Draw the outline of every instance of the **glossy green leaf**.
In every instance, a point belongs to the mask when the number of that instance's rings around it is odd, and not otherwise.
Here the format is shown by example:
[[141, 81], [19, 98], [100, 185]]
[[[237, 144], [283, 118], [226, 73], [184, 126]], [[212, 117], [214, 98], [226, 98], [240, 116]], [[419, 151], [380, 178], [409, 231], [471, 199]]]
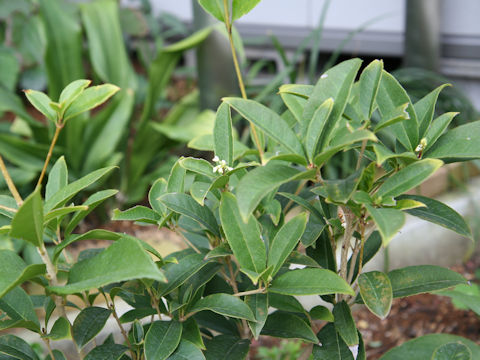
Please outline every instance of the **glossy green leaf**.
[[49, 105], [52, 101], [47, 95], [39, 91], [31, 90], [25, 90], [25, 94], [30, 103], [41, 113], [48, 119], [54, 123], [56, 122], [57, 118], [57, 112]]
[[55, 163], [48, 175], [48, 179], [45, 190], [45, 199], [47, 200], [54, 194], [64, 187], [68, 184], [68, 171], [64, 156], [61, 156]]
[[52, 328], [49, 333], [46, 337], [52, 340], [71, 339], [70, 329], [70, 325], [69, 321], [65, 318], [61, 317], [59, 317], [55, 322]]
[[329, 322], [333, 322], [334, 321], [334, 317], [330, 310], [324, 306], [318, 305], [310, 309], [309, 313], [312, 319], [317, 320], [321, 320]]
[[37, 360], [39, 359], [34, 351], [29, 344], [19, 337], [12, 335], [8, 334], [6, 335], [0, 336], [0, 355], [6, 360], [14, 359], [25, 360]]
[[234, 195], [228, 192], [223, 192], [220, 204], [220, 217], [224, 233], [231, 248], [241, 268], [260, 274], [266, 267], [266, 251], [264, 242], [262, 240], [258, 223], [254, 216], [250, 216], [247, 223], [244, 223], [240, 215], [237, 201]]
[[418, 119], [419, 129], [419, 134], [420, 138], [422, 138], [431, 124], [435, 110], [435, 106], [437, 102], [438, 97], [441, 91], [450, 84], [443, 84], [432, 91], [414, 104], [415, 111], [417, 115]]
[[382, 144], [378, 143], [373, 145], [373, 149], [376, 156], [376, 162], [378, 166], [383, 165], [387, 160], [396, 158], [400, 159], [404, 159], [411, 162], [417, 160], [417, 156], [412, 152], [395, 153]]
[[102, 330], [106, 323], [112, 312], [111, 310], [99, 307], [86, 307], [78, 314], [73, 323], [72, 328], [72, 335], [75, 342], [79, 348], [83, 348], [87, 344]]
[[255, 126], [265, 132], [265, 134], [272, 138], [291, 152], [299, 155], [304, 156], [304, 150], [297, 136], [285, 121], [285, 120], [272, 110], [261, 104], [252, 100], [247, 100], [239, 98], [223, 98], [223, 101], [229, 105]]
[[44, 223], [46, 224], [52, 220], [58, 218], [63, 218], [64, 216], [73, 212], [80, 211], [84, 211], [88, 210], [88, 206], [81, 205], [77, 206], [73, 206], [61, 207], [53, 210], [47, 213], [44, 218]]
[[297, 195], [291, 193], [281, 192], [277, 193], [277, 194], [288, 199], [308, 211], [310, 214], [315, 216], [317, 221], [318, 220], [322, 223], [324, 222], [323, 218], [323, 214], [313, 205], [309, 202], [303, 198]]
[[210, 340], [207, 340], [206, 343], [207, 350], [205, 356], [207, 360], [245, 360], [248, 354], [250, 345], [250, 341], [247, 339], [242, 339], [238, 337], [231, 336], [225, 335], [219, 335]]
[[254, 315], [256, 322], [249, 321], [248, 324], [250, 328], [255, 339], [258, 339], [259, 336], [268, 316], [268, 310], [269, 306], [268, 301], [268, 294], [254, 294], [245, 297], [245, 302], [250, 308]]
[[262, 335], [265, 335], [282, 338], [296, 338], [313, 343], [317, 343], [318, 340], [311, 328], [302, 318], [293, 314], [276, 311], [268, 316], [267, 320], [262, 330]]
[[406, 103], [398, 106], [390, 111], [390, 112], [383, 115], [381, 119], [376, 125], [374, 129], [375, 133], [387, 127], [391, 126], [400, 122], [405, 121], [410, 119], [410, 114], [406, 111], [410, 103]]
[[441, 135], [444, 133], [453, 119], [459, 113], [453, 112], [449, 112], [441, 115], [432, 122], [425, 135], [426, 144], [425, 151], [426, 151], [433, 146]]
[[347, 344], [343, 340], [335, 329], [334, 323], [329, 323], [322, 328], [317, 335], [318, 339], [322, 346], [315, 345], [312, 352], [314, 360], [355, 360]]
[[0, 310], [5, 316], [0, 323], [0, 331], [11, 328], [23, 328], [31, 330], [35, 332], [40, 332], [40, 324], [34, 309], [34, 306], [31, 299], [23, 289], [19, 286], [7, 292], [4, 296], [0, 298]]
[[388, 273], [393, 291], [393, 297], [404, 297], [422, 293], [445, 289], [460, 284], [465, 284], [466, 281], [463, 276], [449, 269], [438, 266], [430, 265], [421, 265], [417, 266], [411, 266], [394, 270]]
[[189, 171], [212, 178], [217, 175], [213, 172], [213, 167], [207, 160], [197, 158], [189, 157], [182, 158], [178, 162], [183, 168]]
[[384, 273], [377, 271], [370, 271], [372, 272], [362, 273], [359, 277], [358, 282], [362, 299], [365, 304], [372, 313], [382, 319], [386, 318], [390, 310], [392, 304], [393, 294], [392, 286], [389, 277]]
[[44, 220], [42, 200], [40, 192], [40, 187], [38, 187], [32, 194], [28, 196], [13, 217], [11, 224], [11, 230], [9, 235], [13, 238], [16, 238], [24, 240], [38, 247], [43, 246], [43, 222]]
[[406, 218], [404, 213], [400, 210], [388, 208], [374, 208], [373, 206], [366, 204], [366, 208], [377, 226], [379, 232], [382, 238], [383, 245], [386, 246], [403, 226], [405, 222]]
[[201, 350], [195, 346], [192, 342], [182, 339], [178, 347], [175, 351], [167, 360], [206, 360]]
[[313, 115], [313, 117], [308, 126], [306, 134], [305, 143], [305, 147], [308, 159], [310, 163], [313, 163], [313, 160], [317, 153], [319, 149], [325, 147], [319, 142], [322, 136], [323, 130], [332, 111], [334, 101], [332, 98], [328, 98], [325, 102], [320, 105]]
[[419, 185], [429, 177], [444, 164], [442, 161], [434, 159], [424, 159], [411, 164], [402, 169], [388, 178], [379, 188], [376, 194], [377, 198], [395, 197], [402, 194], [411, 189]]
[[395, 199], [400, 200], [407, 199], [417, 201], [425, 205], [426, 206], [405, 210], [410, 214], [439, 225], [456, 232], [461, 235], [472, 239], [472, 234], [469, 226], [460, 214], [459, 214], [453, 209], [447, 205], [437, 200], [422, 196], [416, 195], [403, 195]]
[[271, 191], [283, 184], [289, 182], [302, 179], [308, 179], [313, 177], [315, 173], [314, 169], [306, 171], [301, 171], [289, 166], [273, 162], [269, 162], [264, 166], [260, 166], [249, 172], [241, 179], [237, 186], [237, 196], [240, 214], [245, 222], [249, 216], [253, 212], [263, 198]]
[[478, 158], [480, 157], [480, 143], [474, 135], [480, 133], [480, 120], [463, 125], [459, 126], [452, 130], [448, 131], [440, 137], [424, 155], [423, 157], [444, 159], [445, 162], [462, 161]]
[[[93, 257], [77, 263], [72, 267], [69, 273], [69, 279], [66, 285], [62, 286], [53, 286], [49, 287], [50, 291], [60, 294], [70, 294], [97, 288], [111, 283], [141, 278], [145, 278], [160, 281], [165, 281], [165, 276], [159, 270], [157, 266], [143, 248], [139, 241], [131, 237], [122, 237], [103, 251]], [[127, 258], [124, 254], [128, 254]]]
[[218, 225], [214, 215], [208, 207], [199, 205], [192, 197], [186, 194], [176, 193], [162, 195], [159, 199], [166, 207], [173, 211], [181, 214], [193, 219], [202, 225], [208, 230], [215, 235], [219, 235]]
[[225, 160], [228, 166], [233, 166], [233, 140], [232, 121], [231, 117], [230, 108], [227, 103], [222, 103], [219, 107], [216, 114], [215, 123], [213, 132], [214, 148], [214, 152], [217, 157], [221, 160]]
[[359, 100], [358, 107], [361, 114], [363, 118], [362, 120], [369, 120], [372, 115], [376, 105], [376, 98], [378, 91], [382, 74], [383, 66], [383, 60], [374, 60], [363, 70], [360, 76], [359, 83]]
[[155, 321], [150, 327], [146, 335], [144, 348], [145, 356], [145, 360], [165, 360], [174, 352], [180, 342], [182, 331], [182, 324], [175, 320], [170, 321]]
[[233, 0], [232, 5], [232, 21], [236, 20], [238, 19], [252, 10], [260, 1], [261, 0]]
[[270, 306], [276, 309], [289, 312], [293, 312], [304, 313], [304, 309], [302, 304], [293, 296], [284, 295], [273, 293], [268, 293], [269, 306]]
[[182, 338], [183, 340], [187, 340], [192, 343], [198, 348], [205, 350], [206, 348], [205, 347], [200, 329], [197, 323], [194, 319], [195, 318], [190, 318], [183, 322], [182, 323], [183, 327], [182, 334]]
[[120, 360], [124, 354], [128, 351], [128, 347], [119, 344], [109, 343], [107, 344], [103, 344], [98, 346], [93, 349], [85, 356], [84, 360]]
[[64, 121], [76, 116], [84, 112], [92, 109], [98, 106], [106, 101], [117, 92], [120, 90], [117, 86], [110, 84], [101, 85], [90, 87], [83, 91], [72, 103], [66, 111], [64, 115]]
[[306, 213], [301, 213], [293, 218], [282, 226], [278, 231], [272, 241], [270, 242], [270, 246], [268, 256], [267, 266], [274, 266], [271, 274], [272, 278], [280, 269], [288, 257], [297, 245], [305, 230], [308, 218]]
[[91, 80], [81, 79], [80, 80], [76, 80], [67, 85], [62, 91], [59, 97], [58, 103], [61, 104], [63, 110], [67, 108], [84, 90], [84, 89], [90, 85]]
[[222, 315], [230, 317], [245, 319], [249, 321], [255, 321], [255, 317], [247, 304], [246, 304], [238, 297], [228, 294], [220, 293], [218, 294], [213, 294], [205, 297], [196, 302], [190, 309], [191, 313], [197, 312], [205, 310], [209, 310]]
[[[382, 240], [380, 235], [378, 231], [374, 231], [367, 239], [364, 245], [363, 258], [362, 265], [364, 265], [370, 261], [378, 252], [380, 249], [382, 244]], [[353, 279], [355, 280], [357, 277], [359, 269], [359, 261], [357, 261], [354, 268], [354, 274]], [[350, 269], [351, 263], [351, 258], [348, 262], [347, 268]]]
[[333, 309], [334, 323], [335, 328], [338, 333], [347, 345], [351, 346], [359, 344], [359, 339], [356, 328], [354, 319], [353, 319], [349, 305], [344, 301], [336, 303]]
[[443, 345], [437, 348], [432, 355], [431, 360], [472, 360], [472, 353], [468, 346], [458, 342], [452, 342]]
[[122, 220], [133, 221], [137, 221], [146, 223], [155, 224], [160, 220], [160, 216], [156, 212], [149, 208], [141, 205], [138, 205], [124, 211], [121, 211], [117, 209], [114, 210], [112, 220], [116, 220], [118, 221]]
[[354, 295], [354, 293], [350, 286], [339, 276], [332, 271], [324, 269], [307, 268], [303, 269], [295, 270], [283, 274], [274, 280], [268, 290], [271, 292], [287, 295], [321, 295], [334, 294], [336, 293]]
[[459, 342], [467, 346], [471, 351], [472, 355], [472, 359], [480, 358], [480, 346], [476, 344], [472, 341], [459, 336], [448, 334], [430, 334], [406, 342], [400, 346], [390, 350], [381, 357], [380, 360], [403, 360], [407, 359], [412, 360], [420, 360], [431, 359], [433, 354], [437, 348], [445, 344], [455, 342], [455, 343]]

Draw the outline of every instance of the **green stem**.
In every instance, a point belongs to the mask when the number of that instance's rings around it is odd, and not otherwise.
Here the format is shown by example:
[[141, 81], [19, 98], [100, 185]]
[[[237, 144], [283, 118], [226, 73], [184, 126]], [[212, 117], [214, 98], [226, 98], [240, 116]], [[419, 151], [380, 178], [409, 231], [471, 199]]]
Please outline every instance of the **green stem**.
[[54, 147], [58, 139], [58, 137], [62, 128], [63, 128], [63, 124], [60, 122], [56, 124], [56, 128], [48, 153], [43, 167], [39, 178], [36, 186], [37, 188], [41, 185], [47, 169], [49, 163], [53, 152]]
[[23, 203], [23, 201], [11, 178], [1, 155], [0, 156], [0, 169], [3, 176], [8, 187], [18, 206], [21, 206]]

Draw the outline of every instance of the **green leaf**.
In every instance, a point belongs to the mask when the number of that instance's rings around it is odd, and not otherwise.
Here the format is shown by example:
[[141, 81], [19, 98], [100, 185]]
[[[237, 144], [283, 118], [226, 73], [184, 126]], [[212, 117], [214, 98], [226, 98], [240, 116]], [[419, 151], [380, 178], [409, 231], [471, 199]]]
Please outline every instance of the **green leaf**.
[[308, 126], [308, 129], [306, 133], [305, 144], [306, 151], [309, 162], [312, 163], [319, 149], [325, 147], [320, 142], [321, 137], [326, 123], [331, 113], [334, 104], [334, 100], [332, 98], [328, 98], [325, 102], [320, 105], [313, 115], [313, 117]]
[[178, 347], [175, 351], [167, 360], [206, 360], [201, 350], [195, 346], [192, 342], [182, 339]]
[[394, 270], [388, 273], [391, 283], [393, 291], [393, 297], [404, 297], [438, 290], [442, 290], [460, 284], [465, 284], [466, 281], [463, 276], [449, 269], [432, 265], [422, 265], [418, 266], [411, 266]]
[[369, 120], [372, 115], [376, 105], [376, 98], [378, 91], [382, 74], [383, 66], [383, 60], [374, 60], [363, 70], [360, 76], [359, 83], [359, 104], [358, 102], [359, 111], [363, 118], [362, 120]]
[[[370, 261], [378, 252], [380, 249], [382, 244], [382, 240], [380, 235], [378, 231], [374, 231], [368, 238], [365, 242], [364, 246], [363, 257], [362, 265], [364, 265]], [[355, 265], [353, 279], [354, 281], [357, 277], [359, 269], [359, 261], [357, 261]], [[347, 268], [350, 269], [351, 263], [351, 258], [348, 262]]]
[[111, 310], [93, 306], [85, 308], [78, 314], [73, 323], [72, 328], [72, 336], [77, 346], [81, 349], [86, 345], [102, 330], [106, 323], [112, 312]]
[[434, 159], [424, 159], [411, 164], [402, 169], [388, 178], [379, 188], [376, 194], [377, 198], [395, 197], [402, 194], [411, 189], [419, 185], [429, 177], [444, 164], [442, 161]]
[[55, 322], [52, 328], [49, 333], [46, 337], [49, 339], [56, 341], [56, 340], [67, 339], [71, 339], [70, 328], [70, 324], [68, 320], [62, 317], [59, 317]]
[[448, 343], [441, 346], [436, 349], [433, 354], [431, 360], [472, 360], [472, 351], [465, 345], [461, 343], [457, 342], [451, 342], [453, 343]]
[[375, 153], [376, 157], [376, 162], [378, 166], [381, 166], [386, 160], [395, 158], [408, 160], [408, 161], [412, 162], [417, 160], [417, 156], [412, 152], [404, 152], [399, 154], [395, 153], [382, 144], [377, 143], [379, 144], [373, 144], [373, 149]]
[[356, 328], [354, 319], [353, 319], [349, 305], [343, 300], [343, 301], [336, 303], [333, 309], [334, 325], [336, 330], [348, 346], [358, 345], [359, 339]]
[[288, 85], [282, 85], [280, 88], [279, 93], [283, 101], [294, 117], [299, 124], [303, 124], [303, 110], [307, 101], [308, 97], [306, 98], [292, 94], [288, 92], [282, 90], [288, 89]]
[[2, 355], [2, 358], [6, 360], [14, 359], [25, 360], [37, 360], [39, 359], [29, 344], [22, 339], [16, 336], [7, 334], [7, 335], [0, 336], [0, 355]]
[[217, 19], [222, 22], [224, 22], [224, 9], [223, 2], [220, 0], [198, 0], [199, 4], [203, 7], [205, 11], [213, 16]]
[[272, 110], [261, 104], [252, 100], [247, 100], [239, 98], [223, 98], [223, 101], [228, 104], [238, 112], [242, 116], [264, 132], [273, 139], [282, 145], [291, 152], [303, 156], [305, 156], [303, 148], [297, 136], [283, 118]]
[[182, 340], [187, 340], [192, 343], [197, 347], [204, 350], [206, 349], [205, 347], [200, 329], [197, 323], [194, 318], [190, 318], [188, 319], [182, 323], [183, 325], [182, 336]]
[[47, 95], [39, 91], [31, 90], [25, 90], [25, 94], [30, 103], [41, 113], [48, 119], [54, 123], [55, 123], [57, 119], [57, 115], [56, 111], [51, 108], [50, 104], [52, 101]]
[[407, 199], [417, 201], [425, 205], [426, 206], [405, 210], [410, 214], [439, 225], [456, 232], [461, 235], [469, 238], [473, 240], [471, 231], [469, 226], [460, 214], [459, 214], [453, 209], [447, 205], [439, 201], [419, 195], [403, 195], [396, 198], [398, 200]]
[[[63, 353], [59, 350], [56, 350], [56, 349], [52, 351], [53, 355], [55, 359], [56, 360], [67, 360], [67, 359]], [[51, 356], [49, 355], [44, 359], [47, 360], [52, 360]]]
[[449, 112], [441, 115], [432, 122], [425, 135], [426, 142], [425, 153], [429, 149], [435, 144], [438, 139], [444, 132], [446, 130], [453, 119], [459, 113], [453, 112]]
[[205, 297], [199, 300], [190, 308], [190, 312], [193, 313], [205, 310], [209, 310], [222, 315], [230, 317], [244, 319], [255, 322], [256, 321], [254, 316], [248, 305], [246, 304], [236, 296], [220, 293], [218, 294], [213, 294]]
[[210, 340], [207, 340], [206, 343], [207, 350], [205, 354], [206, 360], [243, 360], [247, 357], [249, 350], [250, 341], [247, 339], [241, 339], [237, 337], [225, 335], [219, 335]]
[[313, 349], [313, 360], [355, 360], [348, 346], [338, 334], [333, 323], [329, 323], [323, 327], [317, 335], [318, 339], [322, 346], [315, 345]]
[[354, 293], [350, 286], [339, 276], [332, 271], [324, 269], [306, 268], [302, 269], [289, 271], [275, 279], [268, 290], [271, 292], [287, 295], [321, 295], [334, 294], [336, 293], [354, 295]]
[[206, 27], [195, 32], [189, 36], [175, 43], [168, 46], [163, 49], [164, 52], [172, 53], [176, 53], [185, 51], [193, 48], [197, 46], [207, 38], [212, 31], [212, 27]]
[[285, 261], [297, 245], [305, 230], [308, 218], [306, 213], [301, 213], [293, 218], [282, 226], [278, 231], [270, 244], [268, 258], [267, 266], [274, 266], [271, 275], [273, 278], [280, 269]]
[[241, 268], [247, 270], [255, 272], [259, 274], [266, 268], [266, 252], [265, 245], [262, 240], [257, 220], [252, 216], [248, 217], [248, 222], [244, 223], [239, 213], [237, 201], [234, 195], [228, 192], [223, 192], [220, 204], [220, 217], [224, 233], [231, 248]]
[[121, 211], [117, 209], [114, 210], [112, 219], [117, 221], [122, 220], [132, 221], [136, 221], [153, 224], [157, 224], [160, 219], [160, 215], [151, 209], [144, 206], [138, 205], [124, 211]]
[[315, 173], [315, 169], [307, 171], [301, 171], [289, 166], [273, 162], [269, 162], [264, 166], [260, 166], [249, 172], [241, 179], [237, 186], [237, 196], [240, 214], [245, 222], [249, 216], [253, 212], [263, 198], [270, 192], [281, 185], [285, 183], [297, 180], [313, 178]]
[[4, 296], [0, 298], [0, 309], [4, 315], [8, 316], [8, 320], [5, 316], [0, 322], [0, 331], [11, 328], [23, 328], [31, 330], [38, 333], [40, 332], [40, 324], [34, 309], [34, 306], [31, 299], [23, 289], [19, 285], [5, 294]]
[[81, 80], [76, 80], [67, 85], [62, 91], [58, 101], [61, 105], [63, 110], [64, 110], [83, 92], [85, 88], [89, 86], [92, 80], [79, 79]]
[[110, 172], [116, 167], [113, 166], [111, 167], [106, 167], [92, 172], [64, 187], [58, 191], [53, 195], [45, 202], [44, 211], [48, 212], [57, 207], [63, 205], [73, 197], [79, 192], [94, 183], [98, 180], [103, 177]]
[[169, 176], [167, 184], [167, 193], [183, 193], [184, 189], [184, 185], [186, 172], [185, 168], [179, 162], [183, 159], [179, 159], [174, 165], [171, 170]]
[[[359, 169], [352, 174], [348, 177], [344, 179], [332, 180], [324, 180], [324, 186], [329, 200], [338, 203], [347, 203], [350, 199], [355, 191], [357, 187], [362, 175], [363, 169]], [[311, 191], [318, 194], [315, 187]]]
[[459, 342], [467, 346], [472, 351], [472, 359], [476, 359], [480, 357], [480, 346], [469, 340], [459, 336], [447, 334], [430, 334], [406, 342], [400, 346], [390, 350], [381, 357], [380, 360], [420, 360], [431, 359], [433, 354], [437, 348], [445, 344], [454, 342], [457, 343]]
[[157, 321], [152, 324], [151, 325], [146, 335], [144, 349], [146, 360], [163, 360], [168, 358], [175, 350], [180, 342], [182, 331], [182, 324], [175, 320], [170, 321]]
[[409, 119], [403, 121], [392, 126], [395, 135], [402, 145], [408, 150], [413, 151], [417, 146], [419, 141], [418, 122], [416, 113], [409, 97], [406, 92], [399, 83], [392, 75], [385, 71], [383, 71], [379, 90], [376, 99], [379, 110], [383, 117], [385, 117], [394, 112], [396, 108], [405, 104], [408, 103], [407, 111], [409, 115]]
[[334, 321], [334, 317], [330, 310], [324, 306], [318, 305], [310, 309], [309, 313], [313, 320], [321, 320], [329, 322], [333, 322]]
[[480, 315], [480, 296], [472, 291], [479, 290], [478, 285], [458, 285], [452, 290], [436, 291], [435, 294], [437, 295], [450, 297], [455, 308], [457, 309], [470, 310], [474, 311], [478, 315]]
[[47, 213], [44, 218], [44, 224], [48, 224], [51, 220], [58, 218], [63, 218], [64, 216], [73, 212], [80, 211], [84, 211], [88, 210], [88, 206], [81, 205], [77, 206], [71, 206], [65, 207], [61, 207], [53, 210]]
[[45, 199], [47, 200], [54, 194], [64, 187], [68, 184], [68, 171], [64, 156], [61, 156], [55, 163], [48, 175], [48, 180], [46, 185], [45, 194]]
[[[210, 178], [216, 177], [216, 175], [213, 171], [213, 166], [207, 161], [203, 159], [188, 157], [185, 158], [181, 157], [178, 162], [183, 168], [194, 173], [200, 174]], [[177, 191], [169, 191], [172, 192], [179, 192]]]
[[386, 247], [391, 240], [403, 226], [405, 222], [405, 214], [401, 211], [396, 209], [386, 208], [375, 208], [371, 205], [365, 204], [368, 211], [376, 224], [382, 238], [383, 245]]
[[173, 211], [181, 214], [193, 219], [202, 225], [213, 234], [219, 236], [218, 225], [214, 215], [208, 207], [199, 205], [192, 197], [186, 194], [176, 193], [162, 195], [159, 199], [166, 207]]
[[270, 306], [276, 309], [289, 312], [293, 312], [304, 313], [304, 309], [303, 306], [295, 297], [273, 293], [268, 293], [269, 306]]
[[260, 1], [261, 0], [233, 0], [232, 5], [232, 22], [238, 19], [252, 10]]
[[9, 250], [0, 250], [0, 299], [7, 293], [18, 285], [35, 277], [45, 274], [46, 268], [44, 264], [34, 264], [27, 266], [23, 260], [13, 251]]
[[463, 161], [480, 157], [480, 142], [475, 135], [480, 133], [480, 120], [459, 126], [452, 130], [448, 131], [440, 137], [424, 155], [424, 157], [445, 159], [445, 162]]
[[226, 103], [222, 103], [219, 107], [216, 114], [215, 123], [213, 132], [214, 148], [214, 152], [217, 157], [221, 160], [225, 160], [228, 166], [233, 166], [233, 140], [232, 121], [231, 117], [230, 108]]
[[32, 194], [28, 196], [15, 214], [11, 223], [11, 230], [9, 235], [14, 238], [22, 239], [29, 242], [37, 247], [41, 247], [43, 244], [43, 221], [44, 221], [42, 200], [40, 192], [40, 187], [38, 187]]
[[262, 335], [266, 335], [283, 338], [296, 338], [313, 343], [317, 343], [318, 340], [308, 323], [298, 316], [293, 314], [277, 311], [268, 316], [267, 320], [262, 330]]
[[53, 286], [49, 287], [50, 291], [59, 294], [70, 294], [97, 288], [111, 283], [135, 279], [144, 278], [160, 281], [165, 281], [165, 277], [159, 270], [157, 266], [143, 248], [140, 242], [131, 237], [122, 237], [103, 251], [91, 258], [76, 263], [71, 269], [69, 273], [69, 279], [66, 285], [62, 286]]
[[381, 119], [377, 124], [374, 129], [375, 133], [385, 128], [403, 121], [409, 120], [410, 116], [407, 110], [409, 103], [404, 104], [400, 105], [393, 109], [388, 113], [384, 114]]
[[430, 126], [435, 110], [435, 106], [440, 92], [446, 87], [450, 84], [443, 84], [435, 89], [424, 97], [414, 104], [415, 111], [417, 115], [418, 119], [419, 129], [419, 134], [420, 138], [422, 138]]
[[259, 336], [268, 316], [268, 294], [254, 294], [245, 297], [245, 302], [250, 308], [253, 313], [256, 320], [255, 322], [249, 321], [248, 324], [250, 328], [255, 339], [258, 339]]
[[392, 304], [393, 294], [392, 286], [389, 277], [384, 273], [377, 271], [370, 271], [372, 272], [362, 273], [359, 277], [358, 282], [360, 290], [360, 294], [365, 304], [371, 312], [380, 318], [385, 319], [389, 312]]
[[326, 71], [320, 78], [316, 84], [312, 93], [305, 107], [303, 115], [304, 122], [308, 124], [311, 120], [317, 108], [329, 98], [334, 98], [334, 104], [330, 115], [324, 126], [320, 144], [322, 144], [321, 151], [328, 145], [333, 131], [338, 122], [341, 118], [348, 100], [352, 86], [361, 63], [361, 59], [352, 59], [343, 62]]
[[103, 344], [96, 347], [89, 352], [83, 360], [120, 360], [122, 356], [129, 349], [126, 346], [118, 344], [110, 343], [106, 343], [108, 344]]
[[152, 185], [148, 194], [148, 197], [151, 208], [159, 214], [163, 216], [167, 215], [167, 210], [166, 206], [161, 203], [158, 199], [159, 197], [167, 192], [167, 182], [164, 178], [160, 178], [155, 181]]
[[109, 84], [101, 85], [90, 87], [83, 91], [72, 103], [66, 111], [64, 115], [64, 121], [76, 116], [84, 112], [92, 109], [98, 106], [106, 101], [117, 92], [121, 89], [115, 85]]

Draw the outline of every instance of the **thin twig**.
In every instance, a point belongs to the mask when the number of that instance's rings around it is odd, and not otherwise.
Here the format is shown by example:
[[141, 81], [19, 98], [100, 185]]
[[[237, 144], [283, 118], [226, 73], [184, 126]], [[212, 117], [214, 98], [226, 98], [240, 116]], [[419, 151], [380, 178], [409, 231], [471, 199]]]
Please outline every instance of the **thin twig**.
[[17, 212], [17, 209], [12, 208], [2, 205], [0, 205], [0, 209], [7, 210], [5, 211], [13, 212], [13, 213]]
[[242, 292], [234, 293], [233, 295], [238, 297], [243, 296], [251, 295], [256, 294], [263, 293], [267, 290], [264, 288], [260, 288], [256, 289]]
[[42, 339], [44, 342], [47, 348], [49, 354], [51, 358], [51, 360], [55, 360], [55, 359], [52, 349], [50, 345], [50, 340], [47, 338], [42, 337]]
[[37, 187], [41, 186], [44, 177], [49, 163], [53, 152], [54, 147], [58, 139], [58, 137], [62, 128], [63, 128], [63, 124], [59, 123], [57, 123], [54, 135], [48, 151], [46, 159], [36, 186]]
[[9, 174], [5, 164], [1, 155], [0, 156], [0, 169], [10, 192], [14, 198], [18, 206], [20, 206], [24, 203], [19, 193], [14, 184], [12, 179]]
[[116, 312], [116, 310], [113, 299], [111, 299], [111, 303], [110, 303], [109, 307], [112, 311], [112, 314], [117, 323], [118, 326], [122, 334], [129, 349], [132, 359], [136, 358], [134, 353], [132, 349], [132, 346], [128, 338], [128, 336], [122, 324], [119, 319], [118, 315]]
[[158, 315], [160, 320], [162, 319], [161, 311], [160, 310], [158, 300], [154, 295], [150, 288], [147, 288], [147, 291], [150, 296], [154, 306]]
[[362, 159], [363, 158], [367, 143], [367, 140], [363, 140], [362, 142], [361, 149], [359, 156], [357, 160], [356, 169], [357, 171], [360, 168]]

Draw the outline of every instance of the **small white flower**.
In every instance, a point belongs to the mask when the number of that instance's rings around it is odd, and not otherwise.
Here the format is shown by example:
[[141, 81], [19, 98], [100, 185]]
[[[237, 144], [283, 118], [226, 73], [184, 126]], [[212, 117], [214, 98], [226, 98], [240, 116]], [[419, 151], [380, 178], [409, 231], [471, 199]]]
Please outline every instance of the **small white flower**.
[[225, 160], [221, 160], [220, 163], [221, 166], [224, 167], [226, 166], [226, 161]]
[[322, 74], [320, 78], [323, 79], [327, 78], [328, 76], [328, 74]]
[[232, 171], [233, 169], [233, 167], [231, 167], [227, 166], [226, 168], [228, 171]]
[[220, 159], [219, 158], [216, 154], [212, 160], [214, 162], [219, 162]]

